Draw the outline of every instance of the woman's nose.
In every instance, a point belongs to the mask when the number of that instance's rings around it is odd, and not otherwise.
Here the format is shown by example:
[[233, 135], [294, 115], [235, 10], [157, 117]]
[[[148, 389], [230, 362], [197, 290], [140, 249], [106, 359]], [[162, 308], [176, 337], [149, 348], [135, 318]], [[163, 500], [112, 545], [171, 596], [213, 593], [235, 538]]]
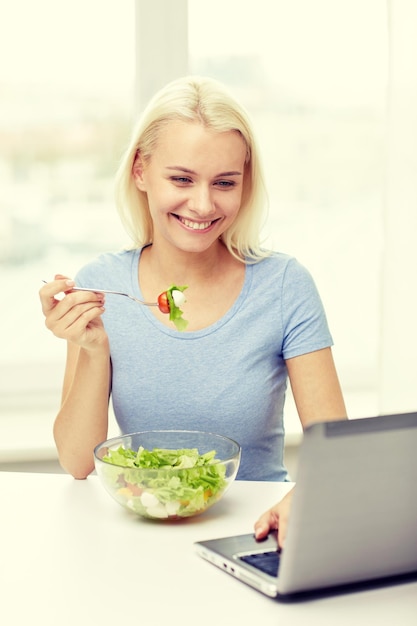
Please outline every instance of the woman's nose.
[[205, 186], [199, 186], [194, 189], [194, 192], [190, 201], [190, 208], [193, 212], [201, 217], [209, 216], [214, 214], [216, 210], [210, 189]]

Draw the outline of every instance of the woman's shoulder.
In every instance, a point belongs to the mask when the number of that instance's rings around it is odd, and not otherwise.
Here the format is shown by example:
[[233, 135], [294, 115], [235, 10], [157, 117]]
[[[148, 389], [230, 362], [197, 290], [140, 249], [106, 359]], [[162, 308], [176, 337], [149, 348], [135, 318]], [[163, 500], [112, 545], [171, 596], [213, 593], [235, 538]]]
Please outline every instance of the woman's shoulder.
[[122, 250], [114, 252], [105, 252], [96, 257], [84, 265], [77, 273], [75, 279], [77, 284], [87, 286], [86, 281], [90, 282], [92, 286], [103, 286], [96, 283], [91, 283], [91, 281], [104, 280], [108, 283], [110, 278], [116, 277], [131, 271], [132, 265], [138, 258], [140, 251], [139, 249], [133, 249], [129, 250]]
[[309, 271], [295, 256], [285, 253], [273, 251], [273, 252], [257, 263], [251, 266], [251, 270], [252, 286], [258, 290], [277, 290], [288, 295], [295, 292], [309, 292], [315, 288], [314, 279]]
[[260, 274], [264, 273], [267, 274], [272, 272], [275, 276], [278, 274], [284, 274], [289, 271], [297, 272], [299, 271], [304, 272], [305, 270], [304, 266], [297, 260], [297, 258], [287, 253], [276, 251], [269, 251], [262, 259], [253, 265], [254, 272]]

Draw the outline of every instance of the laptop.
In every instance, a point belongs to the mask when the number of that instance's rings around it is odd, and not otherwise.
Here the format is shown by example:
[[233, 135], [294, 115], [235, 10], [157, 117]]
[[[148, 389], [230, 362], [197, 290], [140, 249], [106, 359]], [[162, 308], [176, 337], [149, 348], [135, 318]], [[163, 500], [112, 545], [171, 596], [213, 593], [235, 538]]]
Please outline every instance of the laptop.
[[417, 579], [417, 412], [338, 421], [316, 423], [306, 428], [300, 450], [296, 483], [284, 549], [278, 553], [276, 532], [270, 533], [266, 540], [257, 541], [252, 533], [230, 537], [213, 538], [196, 542], [195, 547], [199, 555], [229, 574], [269, 596], [281, 600], [297, 600], [319, 594], [324, 595]]

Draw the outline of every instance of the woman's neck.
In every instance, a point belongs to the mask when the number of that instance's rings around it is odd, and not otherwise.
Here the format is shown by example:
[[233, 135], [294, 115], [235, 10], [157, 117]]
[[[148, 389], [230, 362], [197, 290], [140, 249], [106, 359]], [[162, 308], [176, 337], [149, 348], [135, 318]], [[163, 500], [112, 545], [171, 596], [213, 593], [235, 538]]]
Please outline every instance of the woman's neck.
[[[245, 277], [245, 265], [233, 257], [224, 245], [219, 242], [212, 250], [201, 253], [183, 253], [177, 250], [170, 252], [152, 245], [143, 249], [139, 265], [139, 281], [141, 292], [146, 300], [151, 300], [173, 285], [188, 287], [185, 293], [186, 301], [183, 307], [185, 319], [189, 322], [188, 330], [197, 330], [205, 328], [220, 319], [233, 305], [242, 289]], [[160, 321], [169, 326], [168, 317], [153, 309], [154, 314]]]
[[214, 279], [218, 280], [219, 272], [224, 272], [230, 266], [240, 262], [233, 258], [225, 246], [219, 241], [216, 245], [201, 253], [192, 253], [160, 246], [153, 244], [145, 248], [142, 252], [141, 264], [146, 275], [156, 277], [164, 284], [187, 284]]

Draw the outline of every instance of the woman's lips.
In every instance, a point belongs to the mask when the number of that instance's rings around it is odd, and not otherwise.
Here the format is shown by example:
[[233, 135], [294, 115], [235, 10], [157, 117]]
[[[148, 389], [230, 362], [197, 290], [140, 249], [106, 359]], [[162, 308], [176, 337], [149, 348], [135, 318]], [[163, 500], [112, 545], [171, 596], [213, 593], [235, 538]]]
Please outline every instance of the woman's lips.
[[198, 222], [181, 216], [175, 215], [176, 218], [185, 226], [193, 230], [204, 230], [210, 227], [214, 222], [218, 221], [219, 217], [215, 220], [210, 220]]

